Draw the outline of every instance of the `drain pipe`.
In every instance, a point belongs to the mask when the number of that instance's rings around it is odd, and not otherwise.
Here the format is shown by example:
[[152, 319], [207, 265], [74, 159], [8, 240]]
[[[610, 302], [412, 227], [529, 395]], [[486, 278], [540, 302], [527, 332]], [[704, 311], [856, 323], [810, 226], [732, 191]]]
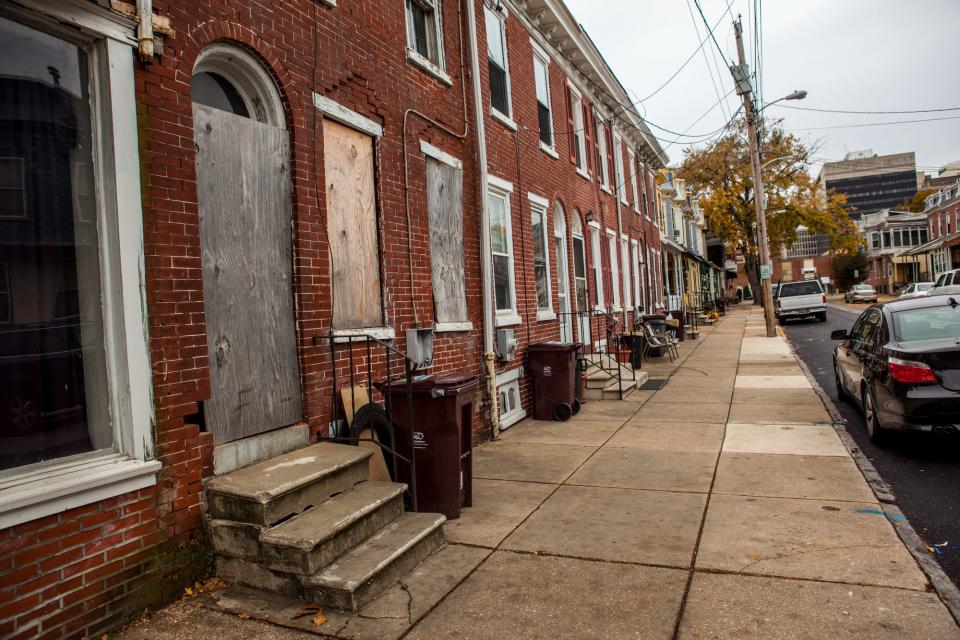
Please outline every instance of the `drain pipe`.
[[138, 51], [141, 59], [148, 62], [153, 58], [154, 52], [153, 17], [152, 4], [152, 0], [136, 0], [136, 4], [138, 21], [137, 29]]
[[493, 439], [499, 439], [500, 423], [495, 372], [494, 332], [495, 328], [495, 316], [493, 308], [492, 273], [492, 254], [489, 210], [487, 201], [488, 181], [484, 118], [477, 47], [477, 26], [475, 4], [472, 0], [468, 0], [466, 4], [468, 25], [477, 144], [477, 155], [480, 185], [481, 241], [481, 264], [483, 319], [483, 340], [484, 362], [489, 414]]

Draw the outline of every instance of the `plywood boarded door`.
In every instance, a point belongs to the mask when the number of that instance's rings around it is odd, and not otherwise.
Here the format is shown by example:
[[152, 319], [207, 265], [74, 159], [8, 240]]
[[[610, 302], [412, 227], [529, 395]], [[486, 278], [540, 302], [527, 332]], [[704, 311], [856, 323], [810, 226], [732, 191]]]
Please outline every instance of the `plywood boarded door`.
[[288, 131], [194, 103], [194, 118], [205, 310], [211, 384], [211, 400], [204, 406], [207, 424], [218, 444], [289, 425], [302, 419], [301, 388], [296, 349], [291, 275], [292, 271], [291, 204]]
[[377, 327], [382, 325], [380, 277], [372, 137], [333, 121], [325, 120], [323, 128], [328, 228], [333, 305], [333, 326], [337, 329], [351, 329]]
[[458, 168], [428, 157], [426, 161], [426, 177], [430, 234], [430, 253], [435, 319], [436, 323], [459, 323], [468, 321], [465, 287], [463, 244], [462, 171]]

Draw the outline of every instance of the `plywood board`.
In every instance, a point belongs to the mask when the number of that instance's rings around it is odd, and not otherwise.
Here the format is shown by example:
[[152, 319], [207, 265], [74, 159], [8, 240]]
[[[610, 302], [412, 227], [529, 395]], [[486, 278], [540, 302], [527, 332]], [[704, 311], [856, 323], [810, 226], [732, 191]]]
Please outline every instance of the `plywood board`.
[[463, 244], [463, 178], [461, 170], [428, 157], [426, 163], [427, 202], [429, 221], [433, 295], [436, 323], [464, 322], [468, 320], [465, 287]]
[[382, 325], [380, 274], [374, 175], [373, 137], [330, 120], [325, 120], [323, 127], [327, 214], [333, 306], [333, 327], [339, 329], [376, 327]]
[[292, 288], [291, 196], [288, 131], [218, 110], [194, 104], [194, 121], [205, 310], [211, 381], [211, 398], [205, 405], [206, 421], [218, 444], [297, 423], [302, 417], [301, 388], [296, 348]]

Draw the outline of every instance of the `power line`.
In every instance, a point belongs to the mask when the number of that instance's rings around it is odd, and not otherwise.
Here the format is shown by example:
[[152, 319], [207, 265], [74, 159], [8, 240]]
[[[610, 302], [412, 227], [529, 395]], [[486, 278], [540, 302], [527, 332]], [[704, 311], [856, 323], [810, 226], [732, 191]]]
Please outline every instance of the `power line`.
[[930, 109], [908, 110], [870, 111], [850, 110], [819, 108], [779, 104], [771, 105], [786, 109], [828, 113], [868, 115], [887, 115], [910, 114], [931, 113], [960, 111], [960, 107], [938, 108]]
[[[707, 55], [707, 51], [702, 48], [701, 49], [704, 59], [713, 88], [718, 99], [720, 98], [720, 94], [714, 74], [714, 69]], [[696, 33], [699, 38], [699, 28], [693, 12], [690, 0], [687, 0], [688, 11]], [[725, 104], [721, 104], [721, 109], [725, 119], [730, 116]], [[715, 56], [712, 60], [716, 61]], [[710, 53], [713, 53], [712, 48]]]
[[[709, 35], [724, 62], [727, 66], [731, 66], [725, 54], [713, 34], [714, 29], [710, 29], [708, 36]], [[694, 3], [698, 10], [705, 25], [709, 28], [709, 24], [700, 5], [699, 0], [694, 0]], [[723, 20], [723, 13], [720, 19]]]
[[863, 123], [847, 125], [797, 128], [788, 129], [788, 131], [810, 131], [834, 129], [859, 128], [868, 127], [918, 123], [939, 121], [960, 119], [960, 116], [945, 116], [945, 117], [922, 119], [881, 122], [877, 123]]

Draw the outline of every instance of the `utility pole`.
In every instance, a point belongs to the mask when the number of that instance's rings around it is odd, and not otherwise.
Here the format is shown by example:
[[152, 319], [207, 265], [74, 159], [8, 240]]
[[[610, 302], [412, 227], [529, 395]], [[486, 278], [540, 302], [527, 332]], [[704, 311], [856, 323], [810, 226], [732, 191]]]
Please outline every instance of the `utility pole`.
[[[757, 115], [752, 99], [752, 87], [749, 77], [749, 67], [745, 61], [741, 22], [738, 18], [734, 25], [739, 62], [739, 66], [731, 66], [731, 72], [735, 79], [737, 93], [742, 96], [747, 121], [752, 163], [754, 190], [754, 203], [757, 222], [757, 229], [759, 244], [759, 257], [761, 268], [761, 299], [764, 310], [767, 337], [777, 337], [771, 287], [772, 269], [770, 262], [764, 200], [764, 190], [761, 173], [759, 142], [757, 131]], [[766, 278], [763, 277], [763, 270], [765, 266], [771, 269]]]

